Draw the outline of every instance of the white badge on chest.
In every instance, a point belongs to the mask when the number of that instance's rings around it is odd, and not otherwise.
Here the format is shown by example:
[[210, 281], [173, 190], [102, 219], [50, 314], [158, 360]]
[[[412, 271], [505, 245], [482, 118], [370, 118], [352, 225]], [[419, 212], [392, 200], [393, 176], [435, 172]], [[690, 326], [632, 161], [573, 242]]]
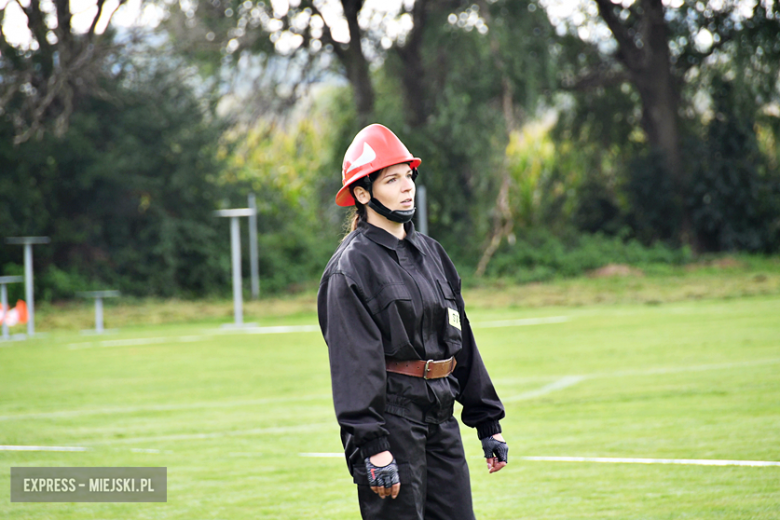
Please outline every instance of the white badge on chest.
[[450, 308], [448, 308], [449, 324], [461, 331], [460, 315], [458, 311]]

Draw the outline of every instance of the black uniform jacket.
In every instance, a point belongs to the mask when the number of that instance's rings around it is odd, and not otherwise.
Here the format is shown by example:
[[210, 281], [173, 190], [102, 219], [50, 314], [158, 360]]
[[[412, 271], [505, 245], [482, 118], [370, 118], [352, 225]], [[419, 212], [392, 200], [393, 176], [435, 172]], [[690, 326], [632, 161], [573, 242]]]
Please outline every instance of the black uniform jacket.
[[[464, 310], [460, 279], [454, 265], [440, 244], [428, 236], [415, 232], [412, 223], [406, 224], [407, 237], [400, 241], [385, 230], [361, 221], [356, 230], [345, 238], [326, 267], [318, 292], [318, 314], [320, 326], [329, 350], [334, 405], [348, 461], [357, 461], [390, 448], [383, 415], [388, 412], [426, 423], [440, 423], [451, 417], [454, 399], [463, 405], [462, 422], [477, 429], [480, 439], [500, 432], [499, 420], [504, 417], [504, 411], [481, 358]], [[431, 380], [386, 372], [385, 355], [402, 360], [440, 360], [455, 356], [457, 363], [454, 373], [445, 378]]]

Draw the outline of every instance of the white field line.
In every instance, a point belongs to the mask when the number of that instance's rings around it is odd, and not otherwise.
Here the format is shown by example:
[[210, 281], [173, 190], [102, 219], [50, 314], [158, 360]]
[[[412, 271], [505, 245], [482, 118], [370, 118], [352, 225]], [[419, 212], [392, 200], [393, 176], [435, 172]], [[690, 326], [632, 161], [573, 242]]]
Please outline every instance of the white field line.
[[[755, 467], [780, 466], [780, 462], [768, 461], [728, 460], [698, 459], [662, 459], [640, 458], [614, 458], [592, 457], [543, 457], [525, 456], [520, 458], [523, 460], [535, 461], [570, 462], [622, 463], [651, 464], [667, 464], [690, 465], [717, 466], [748, 466]], [[321, 458], [344, 458], [344, 453], [318, 453], [299, 453], [300, 457]]]
[[[193, 335], [174, 337], [132, 338], [124, 339], [74, 343], [68, 344], [67, 348], [72, 350], [88, 348], [123, 347], [170, 343], [174, 342], [185, 343], [209, 340], [215, 335], [236, 334], [274, 334], [312, 332], [320, 332], [319, 325], [301, 325], [295, 326], [249, 327], [232, 330], [231, 329], [210, 331], [205, 335]], [[548, 317], [498, 321], [478, 322], [473, 325], [481, 328], [512, 327], [566, 322], [569, 318], [565, 316], [558, 316], [554, 317]]]
[[699, 459], [661, 459], [639, 458], [614, 458], [592, 457], [539, 457], [527, 456], [520, 458], [524, 460], [536, 461], [573, 462], [617, 463], [650, 464], [666, 464], [689, 465], [716, 466], [750, 466], [754, 467], [769, 466], [776, 466], [780, 467], [780, 462], [772, 461], [727, 460]]
[[308, 332], [320, 332], [319, 326], [315, 325], [304, 325], [300, 326], [286, 326], [264, 327], [250, 327], [243, 330], [249, 334], [272, 334], [285, 333]]
[[714, 370], [727, 369], [745, 366], [749, 366], [780, 363], [780, 358], [771, 358], [767, 359], [715, 364], [697, 365], [685, 367], [663, 367], [640, 370], [630, 370], [592, 374], [590, 377], [618, 377], [640, 375], [644, 375], [667, 374], [683, 372], [693, 372]]
[[[123, 407], [19, 414], [0, 416], [0, 422], [14, 420], [39, 419], [132, 413], [150, 411], [170, 411], [194, 409], [223, 408], [248, 406], [275, 403], [330, 399], [330, 395], [311, 395], [298, 397], [268, 398], [238, 401], [205, 402], [171, 405], [149, 405], [130, 407]], [[590, 378], [649, 375], [727, 369], [737, 367], [780, 363], [780, 358], [766, 359], [731, 363], [703, 365], [684, 367], [662, 367], [643, 370], [608, 372], [579, 375], [560, 376], [557, 380], [538, 389], [519, 394], [502, 399], [503, 402], [511, 402], [529, 399], [567, 388]], [[532, 380], [539, 380], [541, 377], [525, 378], [497, 379], [493, 381], [505, 385]]]
[[23, 341], [27, 339], [27, 335], [22, 333], [16, 334], [11, 334], [7, 340], [0, 339], [0, 348], [4, 347], [8, 347], [12, 346], [12, 343]]
[[[497, 378], [493, 380], [496, 384], [509, 385], [532, 381], [536, 381], [558, 377], [557, 381], [540, 389], [541, 390], [553, 385], [557, 385], [570, 378], [579, 378], [579, 382], [587, 379], [598, 378], [620, 377], [650, 375], [679, 373], [729, 369], [747, 366], [764, 365], [780, 363], [780, 357], [747, 361], [716, 364], [698, 365], [678, 367], [661, 367], [639, 370], [629, 370], [610, 372], [600, 372], [588, 374], [561, 376], [551, 376], [545, 377], [541, 376], [510, 378]], [[568, 384], [556, 389], [565, 388], [572, 385]], [[537, 391], [526, 392], [526, 394], [530, 394]]]
[[309, 395], [311, 396], [266, 398], [251, 400], [206, 402], [202, 402], [172, 405], [150, 405], [127, 407], [62, 411], [19, 414], [0, 416], [0, 421], [58, 418], [63, 417], [76, 417], [94, 415], [122, 414], [153, 411], [167, 411], [216, 408], [225, 408], [280, 403], [289, 402], [319, 400], [331, 400], [331, 395]]
[[303, 325], [301, 326], [248, 327], [244, 328], [232, 330], [229, 329], [223, 330], [210, 331], [206, 334], [200, 335], [190, 335], [174, 337], [130, 338], [126, 339], [73, 343], [66, 345], [70, 350], [89, 348], [121, 347], [172, 343], [176, 342], [183, 343], [187, 343], [210, 340], [216, 335], [235, 334], [278, 334], [282, 333], [319, 332], [320, 328], [316, 325]]
[[206, 330], [205, 333], [211, 336], [220, 335], [261, 334], [293, 333], [308, 332], [320, 332], [319, 325], [302, 325], [294, 326], [290, 325], [288, 326], [269, 326], [265, 327], [255, 326], [248, 326], [232, 328], [230, 327]]
[[[706, 459], [668, 459], [634, 458], [578, 457], [548, 457], [524, 456], [520, 459], [530, 461], [613, 463], [685, 465], [719, 466], [776, 467], [780, 467], [780, 462], [774, 461], [730, 460]], [[330, 422], [318, 424], [287, 427], [264, 428], [232, 432], [222, 432], [207, 434], [198, 434], [125, 439], [120, 441], [173, 440], [218, 438], [228, 436], [265, 434], [284, 433], [290, 433], [303, 430], [318, 429], [323, 426], [330, 426]], [[40, 451], [63, 452], [83, 452], [91, 450], [86, 447], [42, 446], [18, 446], [0, 445], [0, 451]], [[300, 457], [317, 458], [344, 458], [344, 453], [313, 452], [315, 453], [299, 453]], [[148, 449], [132, 448], [131, 452], [142, 453], [162, 453], [160, 449]]]
[[229, 437], [244, 436], [269, 435], [316, 431], [331, 429], [337, 429], [335, 422], [328, 422], [326, 423], [304, 424], [303, 425], [257, 428], [244, 430], [224, 431], [205, 433], [182, 434], [168, 435], [114, 439], [106, 441], [97, 441], [92, 444], [105, 445], [129, 443], [155, 441], [168, 441], [191, 440], [214, 439]]
[[510, 327], [524, 326], [545, 324], [560, 323], [568, 321], [570, 317], [564, 316], [554, 316], [552, 317], [548, 317], [532, 318], [512, 320], [489, 321], [483, 322], [475, 322], [473, 325], [478, 328], [487, 328]]
[[531, 399], [559, 390], [572, 386], [586, 379], [586, 376], [565, 376], [565, 377], [546, 385], [536, 390], [526, 392], [505, 398], [500, 399], [503, 402], [514, 402]]
[[134, 338], [115, 340], [108, 340], [93, 342], [72, 343], [67, 345], [67, 348], [72, 350], [97, 347], [118, 347], [133, 346], [157, 344], [169, 342], [174, 338], [156, 337], [151, 338]]
[[[115, 439], [108, 441], [98, 441], [90, 444], [105, 445], [153, 441], [169, 441], [210, 439], [239, 436], [271, 435], [324, 430], [336, 427], [332, 422], [292, 426], [258, 428], [245, 430], [217, 432], [196, 434], [185, 434]], [[43, 451], [66, 452], [82, 452], [94, 449], [87, 447], [34, 446], [0, 446], [0, 451]], [[130, 451], [138, 453], [163, 453], [161, 449], [130, 448]], [[167, 449], [165, 453], [171, 453]]]
[[301, 453], [298, 455], [302, 457], [319, 458], [343, 458], [345, 457], [344, 453], [318, 453]]
[[555, 391], [564, 389], [591, 378], [616, 377], [650, 375], [705, 371], [727, 369], [746, 366], [773, 364], [780, 362], [780, 358], [767, 359], [729, 363], [703, 365], [684, 367], [664, 367], [641, 370], [634, 370], [565, 376], [536, 390], [530, 391], [500, 399], [506, 403], [532, 399]]
[[88, 451], [89, 448], [81, 447], [72, 447], [50, 446], [22, 446], [0, 445], [0, 451], [43, 451], [66, 452], [79, 452]]
[[184, 335], [186, 336], [172, 337], [133, 338], [118, 340], [108, 340], [93, 342], [72, 343], [67, 345], [67, 348], [72, 350], [92, 348], [123, 347], [175, 343], [188, 343], [212, 340], [214, 335]]

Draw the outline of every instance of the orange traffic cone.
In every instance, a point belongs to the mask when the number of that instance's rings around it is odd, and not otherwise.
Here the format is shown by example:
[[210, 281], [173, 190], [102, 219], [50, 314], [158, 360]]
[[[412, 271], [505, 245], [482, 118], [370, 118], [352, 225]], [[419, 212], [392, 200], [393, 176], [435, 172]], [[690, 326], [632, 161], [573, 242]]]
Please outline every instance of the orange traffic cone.
[[18, 300], [15, 308], [17, 311], [19, 316], [18, 321], [19, 324], [26, 324], [28, 321], [28, 311], [26, 303], [22, 300]]
[[18, 324], [26, 324], [28, 320], [28, 312], [26, 303], [22, 300], [18, 300], [16, 307], [6, 311], [4, 309], [0, 309], [0, 324], [5, 322], [7, 326], [14, 326]]

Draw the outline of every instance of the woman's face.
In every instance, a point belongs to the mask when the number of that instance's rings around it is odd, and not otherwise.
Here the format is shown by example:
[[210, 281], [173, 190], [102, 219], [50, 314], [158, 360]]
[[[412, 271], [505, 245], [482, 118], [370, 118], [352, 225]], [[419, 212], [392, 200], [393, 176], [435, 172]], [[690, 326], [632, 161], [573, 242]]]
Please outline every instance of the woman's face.
[[414, 208], [415, 184], [412, 178], [412, 171], [407, 163], [400, 163], [386, 168], [382, 173], [374, 182], [372, 188], [374, 197], [385, 206], [392, 211], [397, 210], [409, 210]]

